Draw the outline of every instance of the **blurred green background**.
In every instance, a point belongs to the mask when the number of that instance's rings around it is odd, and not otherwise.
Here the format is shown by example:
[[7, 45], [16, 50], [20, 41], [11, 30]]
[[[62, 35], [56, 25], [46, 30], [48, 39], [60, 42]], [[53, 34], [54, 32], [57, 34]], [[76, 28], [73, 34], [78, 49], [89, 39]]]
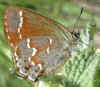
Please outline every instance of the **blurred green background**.
[[[100, 49], [99, 51], [100, 46], [99, 45], [100, 41], [99, 36], [100, 38], [99, 30], [100, 32], [99, 26], [100, 28], [100, 13], [99, 8], [100, 10], [100, 4], [99, 0], [54, 0], [0, 0], [0, 87], [100, 87]], [[14, 69], [12, 58], [12, 54], [11, 50], [7, 44], [7, 42], [5, 38], [4, 31], [3, 23], [3, 19], [5, 8], [9, 7], [10, 6], [15, 6], [29, 9], [34, 10], [42, 15], [43, 15], [52, 19], [70, 28], [70, 29], [74, 28], [75, 30], [78, 29], [80, 30], [79, 44], [76, 46], [78, 50], [78, 55], [69, 59], [66, 63], [62, 68], [57, 70], [56, 72], [46, 76], [41, 77], [40, 80], [35, 83], [30, 83], [27, 81], [20, 78], [15, 74]], [[78, 21], [77, 18], [79, 17], [81, 10], [82, 6], [84, 8], [83, 12], [81, 15], [80, 19]], [[83, 46], [86, 45], [84, 42], [88, 42], [88, 47], [87, 49], [83, 49]]]

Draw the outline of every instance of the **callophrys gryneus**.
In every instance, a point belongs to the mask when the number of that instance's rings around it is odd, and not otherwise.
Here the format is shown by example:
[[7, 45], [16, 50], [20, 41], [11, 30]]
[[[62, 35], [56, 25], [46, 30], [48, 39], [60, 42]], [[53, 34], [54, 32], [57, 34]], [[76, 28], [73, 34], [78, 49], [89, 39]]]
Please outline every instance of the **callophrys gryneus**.
[[69, 37], [71, 38], [72, 36], [68, 29], [62, 25], [50, 19], [40, 15], [33, 11], [29, 11], [21, 8], [13, 7], [8, 7], [5, 12], [4, 19], [5, 34], [8, 41], [8, 43], [11, 47], [13, 49], [14, 55], [13, 59], [15, 68], [17, 73], [22, 77], [23, 77], [33, 82], [41, 75], [46, 74], [49, 72], [53, 71], [58, 67], [60, 66], [65, 62], [66, 58], [70, 56], [70, 50], [72, 39], [69, 39]]

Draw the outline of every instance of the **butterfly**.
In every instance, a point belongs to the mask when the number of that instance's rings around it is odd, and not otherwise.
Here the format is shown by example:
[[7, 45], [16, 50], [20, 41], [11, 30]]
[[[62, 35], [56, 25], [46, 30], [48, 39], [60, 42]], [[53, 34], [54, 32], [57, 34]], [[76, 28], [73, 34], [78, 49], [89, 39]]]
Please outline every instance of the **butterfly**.
[[70, 52], [72, 45], [73, 40], [72, 35], [68, 28], [57, 22], [53, 21], [53, 20], [46, 17], [42, 16], [34, 11], [29, 10], [21, 8], [15, 7], [9, 7], [5, 10], [4, 17], [4, 29], [5, 35], [9, 45], [12, 49], [13, 53], [13, 59], [15, 70], [20, 77], [25, 78], [30, 81], [33, 82], [35, 82], [39, 77], [43, 75], [47, 75], [50, 72], [54, 71], [58, 68], [63, 64], [65, 63], [65, 62], [69, 57], [71, 55]]

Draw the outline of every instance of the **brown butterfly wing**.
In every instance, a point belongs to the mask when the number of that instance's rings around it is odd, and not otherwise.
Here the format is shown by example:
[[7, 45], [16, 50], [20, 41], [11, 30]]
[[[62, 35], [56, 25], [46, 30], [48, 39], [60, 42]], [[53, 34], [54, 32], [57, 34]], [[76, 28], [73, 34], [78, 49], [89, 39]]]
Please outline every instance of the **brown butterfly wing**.
[[69, 42], [70, 42], [67, 38], [65, 33], [63, 32], [67, 31], [65, 32], [70, 35], [70, 32], [66, 30], [66, 28], [62, 25], [58, 23], [53, 21], [50, 19], [40, 15], [32, 11], [29, 11], [21, 8], [11, 7], [10, 7], [6, 9], [4, 17], [4, 22], [5, 32], [8, 42], [13, 49], [14, 53], [14, 61], [15, 67], [17, 71], [22, 77], [26, 77], [28, 79], [32, 81], [36, 80], [38, 76], [39, 76], [41, 72], [46, 73], [47, 73], [59, 66], [63, 63], [65, 62], [65, 57], [68, 57], [69, 51], [70, 50], [64, 50], [70, 46]]

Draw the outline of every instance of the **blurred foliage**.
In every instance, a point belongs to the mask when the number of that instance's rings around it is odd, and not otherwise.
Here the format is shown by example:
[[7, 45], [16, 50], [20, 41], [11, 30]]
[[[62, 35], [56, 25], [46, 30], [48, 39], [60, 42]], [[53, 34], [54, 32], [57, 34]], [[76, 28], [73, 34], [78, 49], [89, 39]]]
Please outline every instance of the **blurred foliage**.
[[[96, 31], [99, 32], [100, 30], [99, 28], [100, 24], [99, 17], [96, 17], [98, 16], [92, 13], [94, 12], [90, 9], [86, 8], [85, 7], [82, 14], [79, 20], [77, 22], [77, 19], [80, 14], [81, 9], [80, 6], [83, 6], [84, 2], [80, 4], [83, 4], [79, 6], [78, 7], [77, 1], [75, 4], [74, 0], [0, 0], [0, 87], [100, 87], [100, 55], [97, 47], [96, 50], [93, 44], [94, 42], [93, 38]], [[52, 19], [59, 22], [64, 25], [72, 29], [73, 27], [76, 31], [77, 28], [79, 28], [80, 32], [79, 42], [76, 48], [78, 52], [77, 56], [74, 56], [68, 60], [64, 66], [59, 69], [58, 69], [53, 73], [51, 73], [48, 75], [41, 77], [39, 81], [35, 83], [32, 84], [16, 76], [16, 72], [15, 74], [14, 69], [12, 58], [12, 53], [10, 48], [8, 47], [7, 42], [5, 38], [3, 24], [3, 15], [5, 8], [9, 7], [7, 6], [15, 6], [34, 10], [39, 13]], [[95, 25], [96, 23], [96, 27], [91, 25]], [[88, 3], [92, 1], [90, 0], [89, 1]], [[84, 49], [84, 47], [86, 48], [88, 49]], [[76, 24], [75, 25], [75, 26], [72, 25]], [[88, 44], [88, 45], [86, 44], [87, 42]]]

